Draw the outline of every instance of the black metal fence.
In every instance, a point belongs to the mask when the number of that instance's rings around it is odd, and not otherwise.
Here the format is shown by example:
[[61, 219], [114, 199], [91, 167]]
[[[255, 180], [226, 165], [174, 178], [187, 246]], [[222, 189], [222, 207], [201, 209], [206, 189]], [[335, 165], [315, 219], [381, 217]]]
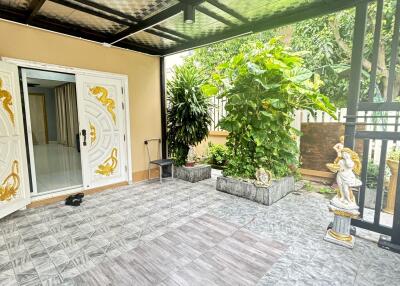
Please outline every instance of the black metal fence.
[[[393, 100], [399, 97], [398, 90], [395, 85], [398, 76], [399, 65], [398, 61], [399, 55], [400, 11], [400, 0], [378, 0], [377, 2], [361, 3], [356, 9], [356, 14], [352, 53], [350, 81], [346, 120], [345, 143], [347, 147], [354, 148], [356, 140], [361, 140], [363, 147], [361, 179], [363, 183], [359, 194], [360, 218], [351, 220], [353, 225], [383, 234], [389, 237], [381, 236], [379, 246], [400, 252], [400, 178], [396, 184], [389, 186], [389, 192], [394, 202], [390, 213], [381, 212], [384, 206], [385, 184], [387, 165], [388, 142], [400, 140], [399, 123], [398, 116], [394, 122], [390, 120], [390, 112], [400, 111], [400, 102]], [[379, 66], [379, 56], [382, 37], [383, 14], [385, 4], [395, 4], [395, 18], [392, 29], [393, 33], [390, 51], [388, 74], [382, 75], [382, 70]], [[371, 18], [371, 10], [372, 6], [375, 10], [373, 11], [375, 24], [373, 35], [371, 66], [369, 81], [368, 97], [364, 100], [360, 100], [360, 90], [363, 68], [363, 53], [365, 44], [367, 20]], [[376, 180], [375, 206], [372, 212], [365, 208], [369, 154], [372, 144], [377, 144], [378, 141], [381, 146], [380, 153], [379, 171]], [[391, 174], [392, 179], [400, 176], [399, 168], [396, 169], [397, 174]], [[372, 125], [372, 129], [358, 128]], [[365, 116], [360, 116], [359, 111], [365, 111]], [[383, 75], [387, 77], [383, 85], [382, 81]], [[386, 216], [386, 224], [382, 217]], [[393, 163], [398, 166], [398, 162]]]

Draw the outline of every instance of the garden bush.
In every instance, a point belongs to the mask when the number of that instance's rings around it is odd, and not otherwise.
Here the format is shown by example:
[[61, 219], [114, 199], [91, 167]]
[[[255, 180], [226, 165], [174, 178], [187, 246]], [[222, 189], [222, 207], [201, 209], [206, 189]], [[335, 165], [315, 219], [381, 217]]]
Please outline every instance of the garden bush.
[[257, 168], [262, 167], [272, 172], [274, 176], [279, 177], [288, 175], [292, 167], [298, 165], [298, 156], [297, 137], [301, 133], [291, 126], [295, 110], [305, 109], [311, 111], [322, 110], [334, 117], [335, 108], [330, 102], [328, 98], [318, 91], [322, 83], [317, 75], [304, 68], [301, 54], [292, 52], [284, 47], [278, 40], [273, 39], [267, 45], [257, 41], [249, 51], [240, 53], [220, 65], [213, 77], [213, 81], [203, 85], [203, 91], [210, 95], [216, 95], [227, 100], [225, 107], [227, 114], [219, 123], [220, 127], [229, 132], [226, 144], [230, 153], [228, 162], [223, 175], [254, 179]]
[[366, 184], [368, 188], [372, 189], [376, 189], [377, 185], [378, 178], [379, 174], [379, 166], [371, 162], [369, 162], [367, 166], [367, 175]]
[[210, 142], [208, 146], [208, 163], [215, 167], [222, 169], [227, 163], [228, 158], [229, 156], [229, 152], [228, 148], [224, 145], [220, 144], [214, 144]]
[[210, 107], [211, 107], [209, 98], [202, 92], [201, 87], [206, 82], [204, 78], [193, 65], [184, 65], [175, 69], [175, 73], [173, 78], [167, 82], [167, 96], [168, 100], [167, 115], [167, 136], [168, 148], [174, 159], [176, 166], [181, 166], [185, 164], [190, 145], [196, 145], [208, 136], [208, 129], [211, 122]]

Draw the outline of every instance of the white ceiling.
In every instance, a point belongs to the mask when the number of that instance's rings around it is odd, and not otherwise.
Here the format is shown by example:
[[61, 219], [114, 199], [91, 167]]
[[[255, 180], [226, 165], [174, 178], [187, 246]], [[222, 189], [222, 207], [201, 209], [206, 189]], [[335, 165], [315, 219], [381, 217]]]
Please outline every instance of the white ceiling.
[[34, 87], [50, 88], [54, 88], [65, 83], [67, 83], [67, 81], [59, 81], [42, 79], [30, 78], [27, 79], [28, 84], [38, 84], [38, 85]]

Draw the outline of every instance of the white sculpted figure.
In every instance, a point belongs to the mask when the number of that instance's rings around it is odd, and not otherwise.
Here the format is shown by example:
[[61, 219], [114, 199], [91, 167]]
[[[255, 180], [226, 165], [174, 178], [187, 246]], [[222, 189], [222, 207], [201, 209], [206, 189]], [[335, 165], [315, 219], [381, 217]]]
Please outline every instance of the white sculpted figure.
[[338, 186], [338, 191], [336, 196], [332, 201], [333, 204], [343, 208], [354, 209], [358, 208], [353, 195], [351, 188], [361, 186], [362, 182], [357, 178], [354, 172], [359, 176], [361, 169], [361, 164], [357, 153], [348, 148], [343, 148], [340, 153], [340, 157], [336, 159], [334, 164], [327, 164], [327, 167], [332, 171], [337, 173], [336, 181]]
[[272, 178], [272, 175], [270, 171], [264, 169], [264, 168], [261, 167], [257, 169], [256, 174], [256, 185], [261, 186], [269, 186]]
[[340, 157], [341, 155], [341, 151], [344, 147], [344, 136], [340, 136], [340, 139], [339, 137], [340, 142], [336, 144], [335, 145], [333, 148], [337, 153], [337, 156]]
[[189, 145], [189, 149], [187, 157], [187, 163], [192, 163], [192, 164], [196, 162], [197, 156], [196, 149], [195, 151], [195, 146], [191, 145], [190, 147]]

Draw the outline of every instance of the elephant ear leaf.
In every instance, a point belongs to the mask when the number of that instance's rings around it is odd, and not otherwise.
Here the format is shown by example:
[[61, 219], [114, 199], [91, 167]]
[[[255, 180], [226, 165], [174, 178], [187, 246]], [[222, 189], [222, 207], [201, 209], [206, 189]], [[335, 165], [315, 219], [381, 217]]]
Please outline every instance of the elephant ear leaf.
[[305, 68], [294, 68], [296, 69], [289, 70], [288, 77], [287, 79], [295, 83], [301, 83], [306, 81], [310, 79], [313, 75], [313, 73], [309, 70]]
[[217, 95], [218, 91], [218, 87], [214, 86], [216, 85], [209, 84], [205, 84], [201, 86], [201, 91], [202, 91], [204, 95], [209, 96], [209, 97]]

